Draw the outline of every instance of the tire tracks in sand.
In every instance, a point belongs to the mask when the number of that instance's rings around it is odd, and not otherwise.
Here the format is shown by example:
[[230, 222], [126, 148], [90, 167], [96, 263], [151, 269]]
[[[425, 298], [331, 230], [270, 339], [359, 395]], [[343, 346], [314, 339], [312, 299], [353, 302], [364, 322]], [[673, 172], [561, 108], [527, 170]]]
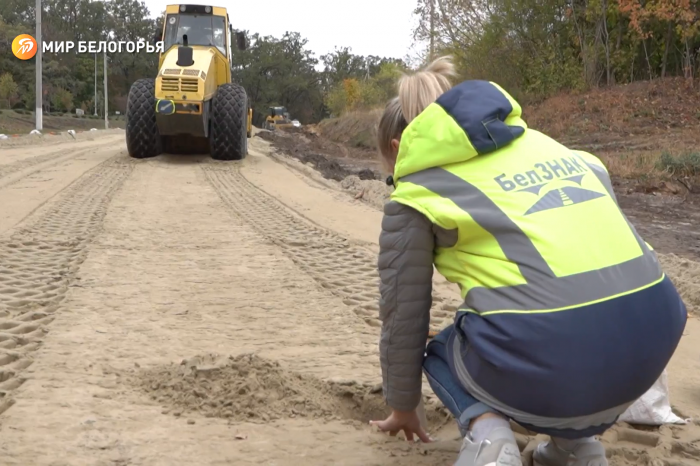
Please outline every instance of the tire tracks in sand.
[[[17, 160], [4, 164], [0, 164], [0, 188], [6, 188], [37, 172], [71, 160], [94, 151], [98, 149], [113, 145], [112, 141], [107, 142], [99, 141], [88, 146], [75, 144], [75, 150], [71, 151], [69, 147], [62, 147], [56, 150], [49, 149], [47, 153], [42, 153]], [[24, 151], [30, 149], [25, 147]]]
[[[98, 231], [110, 200], [132, 171], [133, 163], [116, 155], [88, 171], [64, 190], [60, 199], [35, 219], [8, 237], [0, 238], [0, 414], [14, 404], [10, 392], [24, 383], [21, 372], [34, 362], [30, 354], [40, 346], [42, 338], [48, 331], [47, 327], [64, 297], [74, 273], [84, 258], [84, 250]], [[86, 151], [80, 151], [67, 158], [76, 157]], [[55, 156], [51, 153], [41, 157]]]
[[[344, 303], [352, 308], [354, 313], [372, 328], [382, 327], [378, 317], [378, 303], [379, 299], [376, 257], [365, 248], [351, 244], [348, 240], [333, 232], [323, 228], [296, 214], [281, 202], [255, 186], [244, 177], [239, 164], [212, 164], [201, 165], [208, 180], [231, 212], [248, 223], [267, 239], [282, 249], [298, 267], [307, 273], [329, 292], [343, 299]], [[431, 330], [436, 331], [444, 328], [456, 310], [455, 305], [438, 296], [434, 296], [431, 314]]]
[[[246, 222], [228, 212], [197, 163], [191, 159], [167, 156], [139, 163], [114, 200], [75, 279], [81, 284], [71, 288], [34, 364], [27, 371], [28, 380], [17, 393], [17, 404], [0, 418], [0, 454], [7, 464], [56, 464], [56, 457], [70, 464], [286, 464], [288, 458], [304, 458], [304, 464], [401, 464], [400, 457], [416, 465], [445, 464], [452, 451], [423, 456], [403, 443], [370, 432], [365, 421], [384, 415], [382, 395], [373, 390], [379, 376], [375, 329], [370, 329], [342, 304]], [[193, 363], [209, 379], [191, 379], [187, 370]], [[210, 354], [222, 355], [222, 366], [211, 366]], [[237, 431], [248, 437], [243, 441], [234, 440]]]

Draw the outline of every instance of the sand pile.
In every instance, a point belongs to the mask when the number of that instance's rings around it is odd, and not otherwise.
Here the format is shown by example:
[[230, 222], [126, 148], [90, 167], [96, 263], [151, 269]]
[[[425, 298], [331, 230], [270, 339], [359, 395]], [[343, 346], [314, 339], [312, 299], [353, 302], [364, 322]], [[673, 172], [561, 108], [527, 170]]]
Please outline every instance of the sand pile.
[[377, 208], [381, 210], [388, 200], [393, 188], [389, 186], [383, 181], [368, 179], [363, 180], [359, 176], [351, 175], [343, 179], [340, 184], [342, 188]]
[[179, 415], [185, 412], [198, 412], [208, 417], [216, 417], [255, 422], [263, 422], [288, 417], [304, 417], [358, 420], [364, 421], [384, 415], [385, 409], [380, 390], [353, 382], [326, 382], [313, 377], [285, 370], [278, 363], [249, 354], [232, 357], [221, 357], [217, 355], [196, 356], [181, 363], [144, 371], [140, 375], [137, 386], [150, 393], [151, 397], [169, 408], [170, 414]]
[[659, 259], [666, 273], [674, 283], [678, 289], [690, 313], [700, 313], [700, 263], [672, 254], [658, 254]]

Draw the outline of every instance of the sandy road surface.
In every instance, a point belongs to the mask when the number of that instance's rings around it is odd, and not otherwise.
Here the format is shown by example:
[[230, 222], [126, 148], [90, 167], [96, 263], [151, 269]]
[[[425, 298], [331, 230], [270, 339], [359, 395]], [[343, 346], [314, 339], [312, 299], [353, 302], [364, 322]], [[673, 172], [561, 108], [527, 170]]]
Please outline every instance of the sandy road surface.
[[[267, 156], [270, 145], [254, 137], [250, 156], [243, 164], [214, 162], [207, 157], [163, 157], [137, 162], [126, 157], [122, 135], [105, 135], [89, 140], [0, 150], [0, 342], [0, 465], [214, 465], [218, 464], [315, 465], [443, 465], [453, 460], [459, 444], [456, 431], [432, 397], [427, 402], [432, 430], [440, 441], [427, 446], [413, 446], [371, 431], [365, 421], [383, 415], [377, 349], [375, 250], [380, 212]], [[622, 425], [607, 434], [613, 464], [665, 465], [700, 464], [700, 427], [691, 425], [641, 430]], [[698, 357], [700, 325], [693, 319], [669, 373], [674, 403], [685, 416], [700, 416]], [[456, 301], [454, 291], [439, 284], [432, 324], [440, 328], [450, 317]], [[524, 433], [518, 437], [528, 452], [537, 441]]]

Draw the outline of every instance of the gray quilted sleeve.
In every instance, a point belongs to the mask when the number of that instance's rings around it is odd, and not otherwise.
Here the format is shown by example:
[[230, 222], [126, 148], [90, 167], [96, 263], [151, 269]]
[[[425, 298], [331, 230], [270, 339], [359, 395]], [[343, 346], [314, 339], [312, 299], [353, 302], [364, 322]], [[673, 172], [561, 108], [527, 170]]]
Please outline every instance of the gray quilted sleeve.
[[380, 318], [383, 323], [380, 342], [380, 356], [383, 378], [383, 391], [388, 406], [399, 411], [413, 411], [417, 406], [421, 396], [422, 374], [422, 363], [429, 329], [430, 311], [432, 300], [433, 254], [435, 244], [435, 238], [431, 222], [423, 215], [414, 209], [392, 201], [385, 205], [380, 238], [380, 251], [378, 261], [380, 280]]

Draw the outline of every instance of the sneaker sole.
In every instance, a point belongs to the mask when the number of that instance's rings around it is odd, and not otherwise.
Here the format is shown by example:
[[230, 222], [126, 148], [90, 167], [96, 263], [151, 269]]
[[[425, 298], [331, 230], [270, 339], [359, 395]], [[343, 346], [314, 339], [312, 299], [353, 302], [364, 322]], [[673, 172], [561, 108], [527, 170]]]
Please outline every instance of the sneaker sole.
[[501, 451], [496, 461], [483, 466], [522, 466], [522, 461], [521, 454], [517, 446], [508, 444], [504, 446]]

